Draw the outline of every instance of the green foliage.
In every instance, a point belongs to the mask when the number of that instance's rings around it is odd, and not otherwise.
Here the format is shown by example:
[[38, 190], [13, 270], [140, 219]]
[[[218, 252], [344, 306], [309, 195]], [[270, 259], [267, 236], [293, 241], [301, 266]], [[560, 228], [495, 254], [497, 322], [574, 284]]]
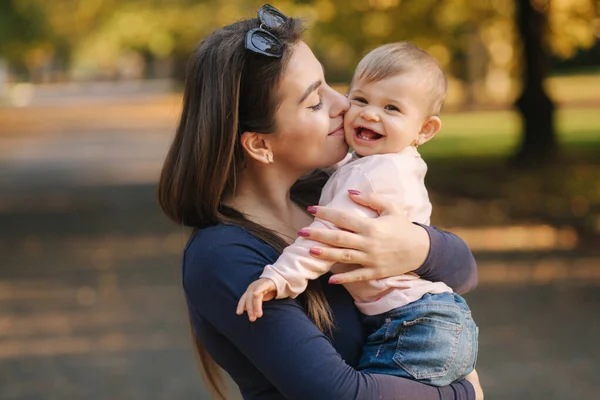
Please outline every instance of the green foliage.
[[18, 67], [25, 65], [31, 57], [35, 57], [35, 54], [31, 54], [30, 50], [43, 44], [50, 30], [47, 19], [43, 9], [39, 5], [34, 3], [15, 0], [5, 0], [0, 3], [0, 56], [6, 59]]
[[[263, 0], [12, 0], [0, 2], [0, 57], [7, 58], [11, 64], [36, 69], [51, 61], [66, 68], [73, 67], [104, 69], [115, 67], [124, 54], [135, 53], [149, 59], [184, 58], [199, 39], [218, 27], [244, 17], [253, 17]], [[454, 77], [466, 81], [482, 80], [491, 75], [494, 88], [502, 88], [517, 63], [514, 48], [513, 0], [482, 0], [474, 3], [464, 0], [295, 0], [273, 0], [272, 4], [287, 14], [305, 18], [309, 24], [307, 40], [326, 67], [330, 81], [347, 81], [359, 59], [369, 50], [382, 43], [401, 40], [410, 40], [433, 53]], [[551, 28], [549, 38], [552, 49], [562, 57], [570, 57], [579, 47], [589, 47], [594, 41], [600, 21], [597, 17], [598, 0], [554, 0], [548, 10]], [[546, 2], [530, 0], [541, 4]]]

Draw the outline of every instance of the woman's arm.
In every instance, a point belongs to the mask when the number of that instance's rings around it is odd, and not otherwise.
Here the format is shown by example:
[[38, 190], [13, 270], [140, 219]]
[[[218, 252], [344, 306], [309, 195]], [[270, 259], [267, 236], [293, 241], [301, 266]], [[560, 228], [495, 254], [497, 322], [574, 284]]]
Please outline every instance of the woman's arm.
[[399, 208], [391, 201], [377, 194], [349, 194], [356, 203], [372, 208], [380, 214], [378, 218], [361, 218], [344, 211], [320, 207], [316, 207], [316, 216], [333, 223], [344, 230], [338, 231], [331, 231], [323, 229], [311, 229], [309, 238], [335, 247], [322, 248], [318, 257], [337, 262], [360, 264], [366, 267], [342, 274], [332, 276], [329, 283], [346, 283], [362, 280], [383, 278], [413, 271], [425, 279], [433, 281], [442, 281], [459, 293], [464, 293], [475, 288], [477, 280], [477, 268], [472, 254], [464, 242], [458, 236], [430, 227], [410, 223]]
[[447, 387], [436, 388], [413, 381], [390, 376], [361, 373], [348, 366], [337, 352], [327, 337], [311, 322], [298, 302], [290, 299], [272, 301], [265, 304], [263, 317], [256, 322], [250, 323], [247, 318], [235, 314], [238, 297], [242, 294], [248, 282], [257, 278], [263, 265], [253, 265], [254, 261], [247, 261], [261, 258], [253, 256], [247, 248], [242, 253], [218, 247], [197, 256], [203, 264], [203, 268], [187, 268], [184, 274], [184, 287], [191, 309], [218, 330], [223, 335], [288, 399], [416, 399], [475, 399], [475, 391], [470, 383], [463, 381]]
[[477, 273], [477, 266], [474, 257], [464, 241], [452, 233], [440, 230], [434, 227], [426, 226], [422, 226], [428, 233], [430, 240], [430, 250], [424, 264], [413, 272], [425, 279], [432, 281], [441, 281], [445, 283], [459, 294], [466, 293], [474, 289], [477, 285], [478, 274]]

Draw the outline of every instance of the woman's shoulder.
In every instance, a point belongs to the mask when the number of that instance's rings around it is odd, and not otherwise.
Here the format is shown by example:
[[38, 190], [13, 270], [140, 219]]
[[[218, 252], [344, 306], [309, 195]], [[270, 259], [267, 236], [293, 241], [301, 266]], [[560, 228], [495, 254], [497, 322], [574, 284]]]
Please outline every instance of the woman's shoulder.
[[245, 289], [248, 284], [259, 277], [265, 265], [272, 263], [277, 259], [278, 254], [273, 248], [240, 226], [221, 224], [197, 230], [193, 232], [185, 248], [182, 261], [182, 277], [184, 288], [198, 288], [225, 283], [227, 287], [235, 291]]
[[186, 254], [201, 252], [213, 251], [217, 249], [244, 250], [264, 251], [271, 252], [275, 251], [272, 247], [241, 226], [229, 224], [218, 224], [195, 230], [191, 235], [186, 245], [184, 250]]
[[248, 241], [254, 238], [247, 230], [238, 225], [226, 224], [217, 224], [214, 225], [194, 230], [189, 239], [185, 249], [186, 251], [200, 247], [204, 249], [231, 244], [234, 244], [241, 241]]

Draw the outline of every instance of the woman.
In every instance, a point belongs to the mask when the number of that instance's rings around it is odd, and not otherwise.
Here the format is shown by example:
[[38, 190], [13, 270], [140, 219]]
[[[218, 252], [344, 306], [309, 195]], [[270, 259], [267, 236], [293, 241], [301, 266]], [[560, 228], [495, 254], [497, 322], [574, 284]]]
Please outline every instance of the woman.
[[[354, 370], [364, 340], [357, 311], [344, 287], [323, 280], [313, 281], [301, 298], [272, 301], [264, 304], [264, 316], [255, 324], [235, 313], [237, 302], [249, 283], [256, 279], [262, 272], [314, 217], [303, 208], [316, 202], [326, 176], [317, 172], [296, 183], [303, 175], [339, 162], [348, 154], [341, 123], [349, 102], [325, 83], [321, 65], [301, 38], [303, 28], [298, 20], [286, 17], [267, 5], [260, 10], [258, 19], [241, 21], [216, 31], [202, 41], [190, 59], [180, 124], [166, 160], [159, 184], [159, 201], [166, 214], [178, 223], [197, 228], [185, 249], [182, 268], [183, 285], [200, 358], [210, 385], [220, 398], [224, 398], [216, 372], [216, 363], [225, 369], [237, 383], [245, 399], [414, 399], [476, 399], [474, 388], [481, 392], [475, 373], [472, 384], [464, 381], [438, 388], [391, 376], [365, 374]], [[340, 248], [313, 252], [315, 256], [370, 266], [331, 279], [337, 283], [396, 275], [413, 270], [428, 280], [441, 280], [459, 292], [473, 287], [476, 276], [472, 255], [461, 240], [450, 234], [408, 223], [398, 211], [378, 198], [354, 195], [353, 200], [379, 211], [380, 218], [359, 220], [339, 212], [309, 206], [309, 211], [344, 228], [346, 232], [310, 231], [311, 238]]]

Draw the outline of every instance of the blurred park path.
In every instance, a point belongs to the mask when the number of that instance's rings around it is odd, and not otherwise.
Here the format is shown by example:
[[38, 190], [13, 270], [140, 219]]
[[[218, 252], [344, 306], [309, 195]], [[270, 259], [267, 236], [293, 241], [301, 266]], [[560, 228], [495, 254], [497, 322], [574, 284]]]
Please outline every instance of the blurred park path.
[[[12, 400], [97, 399], [208, 399], [196, 369], [179, 281], [179, 259], [186, 232], [163, 218], [155, 199], [155, 183], [176, 123], [180, 102], [179, 96], [150, 94], [135, 96], [71, 97], [63, 103], [50, 101], [22, 108], [0, 108], [0, 368], [0, 399]], [[467, 297], [481, 330], [478, 370], [488, 399], [595, 399], [599, 390], [600, 348], [597, 343], [600, 321], [596, 316], [600, 302], [600, 258], [591, 253], [488, 253], [475, 245], [481, 229], [472, 236], [475, 250], [479, 250], [480, 287]], [[469, 241], [469, 229], [460, 234]]]

